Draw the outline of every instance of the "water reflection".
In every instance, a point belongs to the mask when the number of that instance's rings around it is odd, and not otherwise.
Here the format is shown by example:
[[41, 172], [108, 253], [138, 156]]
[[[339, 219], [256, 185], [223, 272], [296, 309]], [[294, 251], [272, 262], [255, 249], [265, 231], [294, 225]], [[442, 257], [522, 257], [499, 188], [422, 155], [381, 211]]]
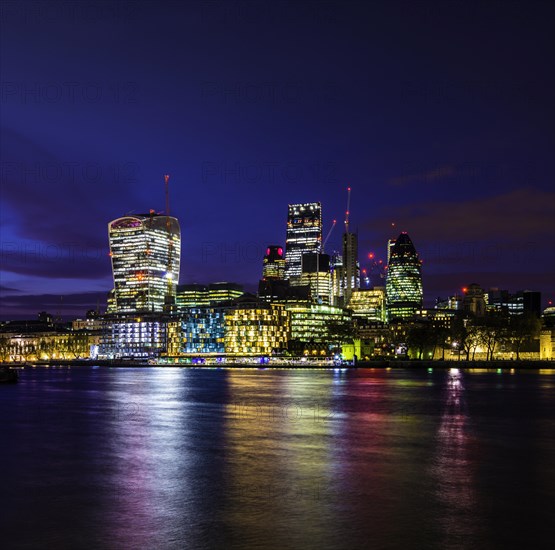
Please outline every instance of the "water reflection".
[[437, 434], [437, 446], [432, 471], [436, 479], [436, 493], [440, 506], [439, 522], [442, 528], [445, 548], [458, 548], [471, 542], [472, 536], [478, 543], [480, 515], [475, 487], [474, 472], [475, 463], [471, 456], [471, 440], [470, 417], [466, 401], [463, 374], [459, 369], [451, 368], [447, 374], [444, 393], [444, 406]]
[[332, 425], [329, 419], [333, 378], [320, 376], [311, 378], [302, 373], [229, 371], [229, 381], [233, 402], [226, 406], [226, 452], [228, 469], [226, 473], [226, 498], [227, 521], [232, 527], [228, 543], [238, 547], [310, 547], [321, 530], [332, 520], [329, 504], [322, 497], [322, 488], [328, 485], [331, 474], [329, 457], [330, 446], [335, 443], [331, 434]]

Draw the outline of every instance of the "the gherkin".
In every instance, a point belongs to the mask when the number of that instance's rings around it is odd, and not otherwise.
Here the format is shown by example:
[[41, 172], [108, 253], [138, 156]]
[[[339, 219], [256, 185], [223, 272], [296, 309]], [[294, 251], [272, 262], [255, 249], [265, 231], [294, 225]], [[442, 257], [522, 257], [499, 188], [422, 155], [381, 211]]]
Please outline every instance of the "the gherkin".
[[386, 287], [388, 320], [409, 318], [422, 308], [423, 296], [421, 269], [421, 263], [412, 241], [407, 233], [403, 232], [399, 236], [391, 250], [391, 254], [387, 272]]

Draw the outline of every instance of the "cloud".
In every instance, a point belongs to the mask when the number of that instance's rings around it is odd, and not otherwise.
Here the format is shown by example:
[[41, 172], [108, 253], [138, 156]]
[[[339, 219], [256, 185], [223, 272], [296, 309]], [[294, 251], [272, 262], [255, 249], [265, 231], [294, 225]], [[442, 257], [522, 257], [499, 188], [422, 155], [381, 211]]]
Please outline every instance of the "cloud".
[[15, 288], [9, 287], [5, 285], [0, 284], [0, 293], [16, 293], [21, 292], [20, 290]]
[[390, 210], [380, 217], [374, 218], [361, 225], [365, 231], [384, 235], [384, 240], [391, 237], [390, 221], [394, 218], [398, 231], [408, 231], [418, 248], [418, 242], [424, 241], [437, 242], [467, 242], [472, 241], [485, 242], [497, 239], [509, 243], [523, 242], [530, 239], [545, 242], [547, 237], [547, 246], [553, 247], [550, 237], [555, 229], [555, 193], [529, 187], [512, 190], [500, 195], [487, 198], [466, 197], [462, 189], [459, 201], [423, 202], [400, 206], [393, 204]]
[[94, 157], [86, 160], [70, 157], [65, 158], [32, 139], [5, 127], [1, 128], [0, 153], [2, 160], [0, 164], [0, 184], [2, 188], [2, 207], [10, 214], [10, 219], [17, 237], [49, 243], [74, 242], [81, 246], [102, 247], [107, 241], [107, 223], [111, 218], [114, 204], [124, 204], [134, 207], [136, 200], [134, 189], [138, 168], [133, 162], [115, 162]]
[[50, 242], [52, 243], [11, 240], [0, 242], [0, 261], [3, 272], [9, 272], [21, 275], [34, 276], [51, 279], [64, 278], [87, 279], [106, 277], [110, 275], [111, 269], [107, 242], [104, 248], [96, 248], [92, 246], [82, 246], [75, 242]]

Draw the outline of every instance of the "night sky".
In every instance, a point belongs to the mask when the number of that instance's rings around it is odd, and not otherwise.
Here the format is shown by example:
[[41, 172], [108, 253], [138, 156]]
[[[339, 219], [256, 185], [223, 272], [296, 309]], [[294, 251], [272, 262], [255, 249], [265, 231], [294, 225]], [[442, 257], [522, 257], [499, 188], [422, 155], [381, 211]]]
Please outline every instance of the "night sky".
[[[407, 230], [423, 260], [423, 284], [427, 305], [473, 282], [489, 287], [541, 290], [544, 306], [555, 297], [555, 162], [555, 44], [552, 30], [555, 12], [552, 2], [474, 2], [453, 0], [438, 2], [305, 2], [209, 0], [193, 2], [3, 2], [1, 18], [1, 318], [34, 318], [39, 310], [81, 316], [100, 301], [101, 310], [112, 284], [106, 224], [122, 214], [164, 210], [164, 173], [171, 174], [171, 214], [179, 218], [182, 231], [181, 283], [234, 281], [253, 291], [261, 274], [262, 257], [267, 244], [285, 244], [287, 203], [322, 201], [325, 233], [334, 218], [343, 221], [347, 185], [352, 186], [351, 227], [358, 230], [362, 266], [370, 252], [385, 260], [387, 239]], [[339, 249], [342, 226], [339, 222], [325, 251]]]

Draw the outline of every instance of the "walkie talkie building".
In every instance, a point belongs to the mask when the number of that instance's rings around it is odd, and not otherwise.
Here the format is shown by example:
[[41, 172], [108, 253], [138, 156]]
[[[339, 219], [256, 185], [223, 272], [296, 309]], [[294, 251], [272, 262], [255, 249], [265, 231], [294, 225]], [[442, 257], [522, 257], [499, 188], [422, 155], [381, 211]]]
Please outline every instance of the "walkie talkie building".
[[176, 218], [153, 213], [149, 214], [124, 216], [109, 223], [108, 227], [114, 286], [115, 309], [117, 313], [146, 312], [162, 312], [168, 303], [175, 300], [176, 287], [179, 279], [181, 238], [179, 223]]

